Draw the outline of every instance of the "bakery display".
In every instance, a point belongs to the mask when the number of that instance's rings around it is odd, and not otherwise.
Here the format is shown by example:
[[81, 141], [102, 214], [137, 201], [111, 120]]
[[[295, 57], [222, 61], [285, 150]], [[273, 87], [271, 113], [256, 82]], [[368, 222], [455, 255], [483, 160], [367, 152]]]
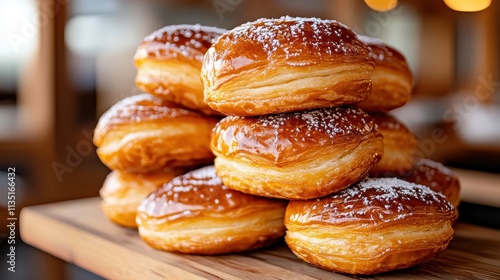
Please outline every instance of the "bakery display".
[[184, 173], [184, 169], [167, 169], [156, 172], [143, 174], [137, 173], [129, 173], [118, 170], [114, 170], [107, 176], [99, 193], [102, 199], [101, 208], [106, 216], [116, 223], [126, 227], [137, 228], [136, 221], [136, 212], [137, 208], [145, 197], [158, 188], [180, 174]]
[[136, 83], [139, 88], [151, 94], [190, 109], [202, 112], [206, 114], [219, 114], [209, 108], [203, 100], [203, 85], [200, 79], [201, 64], [205, 53], [215, 40], [227, 30], [199, 25], [171, 25], [160, 29], [145, 37], [137, 49], [134, 59], [137, 70]]
[[383, 153], [384, 148], [381, 134], [376, 130], [374, 121], [370, 116], [358, 108], [342, 107], [331, 108], [256, 117], [241, 117], [229, 116], [218, 123], [214, 130], [211, 143], [212, 150], [216, 156], [215, 165], [218, 174], [226, 186], [249, 194], [288, 199], [307, 199], [320, 197], [345, 188], [367, 176], [368, 172], [376, 165]]
[[102, 162], [112, 169], [117, 169], [129, 172], [144, 173], [160, 170], [166, 167], [196, 166], [202, 164], [210, 164], [214, 157], [209, 147], [211, 130], [219, 120], [193, 111], [174, 107], [169, 103], [147, 94], [141, 94], [123, 99], [117, 103], [101, 116], [95, 130], [94, 143], [98, 147], [97, 153]]
[[298, 258], [326, 270], [357, 275], [368, 275], [410, 267], [431, 260], [444, 250], [453, 237], [452, 223], [457, 219], [460, 185], [457, 177], [441, 164], [417, 157], [418, 140], [403, 123], [387, 112], [403, 105], [410, 99], [413, 76], [402, 53], [377, 39], [357, 35], [346, 26], [334, 20], [285, 16], [275, 19], [261, 19], [227, 30], [197, 25], [170, 25], [155, 31], [140, 43], [134, 58], [137, 69], [136, 85], [148, 93], [124, 98], [113, 106], [100, 118], [95, 130], [94, 141], [99, 159], [112, 170], [100, 191], [103, 213], [116, 223], [137, 229], [140, 236], [150, 247], [169, 252], [205, 255], [228, 254], [257, 249], [278, 242], [286, 234], [286, 244]]
[[383, 112], [372, 112], [370, 114], [373, 118], [378, 130], [383, 136], [384, 152], [382, 158], [375, 167], [371, 170], [370, 175], [376, 177], [394, 177], [403, 176], [412, 170], [418, 149], [418, 143], [416, 138], [410, 130], [402, 123], [389, 113]]
[[431, 260], [445, 249], [453, 236], [452, 221], [456, 220], [456, 211], [443, 195], [433, 191], [425, 186], [411, 183], [395, 178], [368, 178], [349, 188], [323, 198], [303, 201], [290, 201], [285, 214], [286, 241], [293, 253], [303, 260], [324, 269], [342, 273], [357, 274], [372, 274], [410, 267]]
[[177, 177], [147, 197], [138, 208], [137, 222], [140, 236], [152, 247], [163, 250], [194, 254], [221, 254], [239, 252], [258, 248], [272, 244], [284, 236], [285, 230], [283, 223], [283, 218], [287, 201], [266, 198], [254, 196], [228, 189], [217, 176], [213, 166], [208, 166]]
[[366, 36], [359, 35], [358, 38], [368, 47], [370, 56], [373, 60], [375, 64], [371, 79], [372, 81], [372, 93], [364, 100], [356, 104], [361, 108], [368, 111], [388, 111], [402, 106], [410, 100], [411, 96], [411, 91], [413, 80], [413, 76], [405, 57], [398, 51], [381, 40]]
[[451, 170], [440, 163], [427, 159], [420, 158], [422, 159], [417, 159], [414, 165], [414, 169], [406, 176], [402, 178], [405, 180], [426, 186], [437, 192], [439, 192], [445, 195], [450, 203], [456, 208], [460, 202], [460, 182], [458, 176]]
[[343, 105], [359, 102], [367, 98], [371, 91], [371, 77], [374, 65], [367, 48], [348, 27], [336, 21], [311, 18], [282, 17], [278, 19], [261, 19], [238, 26], [219, 37], [205, 55], [202, 67], [201, 75], [205, 88], [204, 93], [206, 103], [213, 109], [228, 115], [248, 116], [272, 114]]

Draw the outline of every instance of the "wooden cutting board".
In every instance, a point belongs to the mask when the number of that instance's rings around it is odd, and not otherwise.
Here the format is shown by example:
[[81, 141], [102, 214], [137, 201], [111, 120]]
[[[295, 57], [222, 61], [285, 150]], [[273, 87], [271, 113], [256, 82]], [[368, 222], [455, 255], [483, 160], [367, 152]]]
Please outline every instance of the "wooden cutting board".
[[[20, 220], [21, 237], [27, 243], [64, 260], [73, 263], [108, 279], [260, 279], [349, 279], [355, 277], [328, 272], [314, 267], [296, 258], [283, 243], [270, 248], [241, 254], [220, 256], [201, 256], [170, 253], [155, 250], [149, 247], [141, 240], [136, 231], [118, 226], [109, 221], [101, 212], [99, 207], [100, 197], [23, 208]], [[500, 279], [500, 231], [466, 224], [456, 223], [455, 236], [448, 249], [435, 259], [423, 265], [408, 269], [369, 277], [356, 277], [365, 279]]]

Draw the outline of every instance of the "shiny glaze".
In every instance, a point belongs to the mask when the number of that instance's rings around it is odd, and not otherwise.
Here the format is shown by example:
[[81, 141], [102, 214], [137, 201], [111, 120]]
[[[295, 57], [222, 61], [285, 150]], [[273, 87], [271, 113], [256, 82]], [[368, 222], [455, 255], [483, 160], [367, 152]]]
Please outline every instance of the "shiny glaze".
[[354, 32], [344, 25], [334, 20], [326, 20], [315, 18], [297, 18], [288, 16], [277, 19], [261, 19], [238, 26], [221, 36], [208, 51], [204, 61], [206, 68], [215, 70], [215, 76], [230, 74], [235, 70], [240, 71], [265, 65], [270, 68], [275, 64], [286, 64], [300, 67], [314, 64], [337, 61], [347, 61], [354, 62], [365, 61], [371, 64], [367, 47], [359, 41]]
[[379, 39], [361, 35], [358, 35], [358, 38], [367, 46], [369, 51], [369, 55], [375, 63], [375, 68], [378, 65], [398, 69], [396, 70], [402, 71], [411, 76], [411, 72], [407, 63], [406, 59], [401, 52], [392, 47], [388, 45], [383, 41]]
[[214, 152], [230, 157], [234, 155], [239, 156], [246, 154], [257, 156], [279, 165], [298, 154], [309, 149], [318, 149], [326, 145], [340, 145], [344, 142], [354, 139], [362, 139], [365, 135], [378, 134], [375, 124], [370, 116], [360, 109], [348, 107], [335, 107], [330, 108], [255, 117], [244, 117], [230, 116], [225, 118], [216, 125], [213, 132], [211, 145]]
[[385, 130], [386, 131], [399, 131], [412, 134], [411, 133], [411, 131], [403, 124], [395, 118], [392, 114], [385, 112], [370, 112], [369, 114], [373, 119], [377, 126], [379, 131], [383, 134]]
[[427, 186], [433, 190], [444, 194], [454, 206], [459, 205], [459, 198], [460, 184], [458, 176], [451, 170], [440, 163], [427, 159], [418, 159], [415, 163], [415, 167], [409, 176], [403, 177], [407, 181]]
[[106, 178], [100, 191], [100, 196], [125, 196], [130, 191], [134, 191], [141, 188], [153, 190], [168, 182], [175, 177], [186, 172], [181, 168], [166, 168], [160, 171], [141, 174], [142, 173], [133, 173], [117, 170], [113, 170]]
[[192, 118], [216, 120], [215, 118], [208, 117], [192, 111], [180, 108], [178, 106], [148, 94], [140, 94], [133, 96], [127, 97], [118, 102], [114, 105], [106, 112], [101, 116], [95, 130], [94, 137], [94, 143], [99, 146], [105, 134], [116, 127], [124, 125], [137, 123], [156, 122], [168, 120], [175, 118]]
[[304, 225], [313, 224], [347, 225], [352, 224], [360, 226], [381, 226], [385, 224], [403, 222], [409, 218], [424, 220], [429, 217], [433, 219], [437, 218], [452, 220], [456, 218], [456, 212], [454, 208], [441, 193], [436, 192], [425, 186], [412, 183], [395, 178], [368, 178], [352, 186], [337, 193], [318, 199], [306, 201], [292, 201], [288, 206], [285, 217], [285, 223], [290, 222]]
[[231, 215], [225, 218], [234, 218], [239, 210], [246, 208], [248, 209], [240, 214], [244, 214], [257, 209], [285, 207], [287, 201], [265, 198], [246, 194], [227, 188], [216, 174], [214, 166], [208, 166], [187, 173], [177, 177], [150, 195], [143, 201], [138, 210], [141, 214], [170, 221], [189, 217], [204, 216], [218, 216], [223, 217], [231, 211]]
[[217, 38], [227, 30], [213, 27], [202, 26], [198, 24], [196, 25], [173, 25], [167, 26], [155, 31], [144, 39], [137, 50], [135, 57], [136, 60], [147, 58], [152, 58], [160, 60], [171, 58], [194, 60], [199, 63], [203, 60], [203, 56]]

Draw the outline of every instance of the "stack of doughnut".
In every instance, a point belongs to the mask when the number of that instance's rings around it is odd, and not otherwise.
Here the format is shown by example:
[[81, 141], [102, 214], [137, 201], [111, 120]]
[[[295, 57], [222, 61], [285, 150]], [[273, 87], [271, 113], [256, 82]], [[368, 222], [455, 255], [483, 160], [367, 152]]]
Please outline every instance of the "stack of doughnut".
[[371, 177], [397, 177], [413, 183], [424, 185], [445, 195], [450, 203], [456, 208], [459, 204], [459, 198], [460, 184], [457, 176], [452, 171], [441, 164], [428, 159], [418, 157], [418, 142], [414, 134], [400, 121], [389, 112], [406, 104], [410, 100], [413, 76], [404, 56], [397, 50], [378, 39], [361, 35], [357, 37], [368, 47], [370, 56], [375, 63], [375, 67], [372, 76], [372, 92], [367, 99], [357, 104], [358, 107], [368, 112], [373, 118], [378, 127], [378, 131], [383, 135], [384, 153], [380, 161], [370, 172]]
[[284, 199], [308, 199], [320, 197], [339, 191], [364, 178], [379, 161], [383, 153], [382, 135], [377, 131], [374, 119], [362, 110], [351, 105], [366, 99], [371, 91], [371, 80], [374, 64], [369, 55], [369, 50], [349, 28], [335, 21], [315, 19], [283, 17], [279, 19], [264, 19], [242, 25], [222, 35], [208, 50], [204, 59], [201, 76], [205, 86], [205, 100], [211, 108], [230, 115], [217, 124], [212, 137], [211, 147], [216, 156], [215, 167], [224, 184], [230, 188], [251, 194]]
[[112, 171], [106, 179], [100, 191], [103, 212], [113, 221], [121, 225], [138, 229], [140, 236], [152, 247], [162, 250], [201, 254], [224, 254], [254, 249], [269, 245], [281, 239], [285, 235], [284, 218], [287, 201], [254, 196], [229, 189], [223, 185], [212, 166], [214, 156], [210, 148], [211, 131], [221, 117], [221, 113], [213, 110], [204, 102], [203, 87], [200, 77], [201, 65], [205, 53], [217, 37], [223, 34], [226, 30], [198, 25], [173, 25], [157, 30], [143, 40], [136, 52], [135, 63], [138, 69], [136, 80], [137, 86], [146, 93], [124, 98], [102, 115], [95, 130], [94, 139], [99, 157]]
[[262, 19], [236, 27], [219, 37], [205, 55], [201, 74], [206, 102], [212, 109], [228, 115], [217, 124], [212, 134], [211, 147], [215, 156], [214, 169], [227, 188], [258, 196], [289, 200], [285, 215], [286, 243], [299, 258], [324, 269], [351, 274], [372, 274], [409, 267], [428, 261], [443, 251], [453, 236], [452, 224], [457, 218], [456, 210], [458, 182], [452, 173], [430, 160], [417, 159], [417, 140], [410, 130], [388, 112], [405, 104], [411, 96], [412, 75], [404, 56], [379, 40], [358, 36], [347, 27], [333, 20], [306, 18], [283, 17], [278, 19]]
[[209, 147], [211, 131], [220, 118], [203, 102], [203, 87], [199, 78], [203, 55], [217, 37], [221, 35], [225, 30], [197, 25], [174, 25], [157, 30], [143, 40], [137, 50], [135, 58], [135, 63], [138, 69], [136, 85], [147, 93], [126, 97], [118, 102], [102, 115], [95, 129], [94, 138], [98, 156], [112, 171], [106, 179], [100, 192], [103, 212], [113, 221], [124, 226], [136, 228], [136, 209], [147, 195], [175, 177], [202, 165], [211, 164], [214, 157]]
[[[146, 37], [137, 50], [135, 60], [138, 70], [136, 85], [148, 93], [123, 100], [103, 115], [96, 129], [95, 140], [101, 160], [113, 170], [101, 190], [104, 211], [109, 213], [106, 203], [116, 203], [115, 194], [130, 193], [141, 184], [149, 189], [141, 193], [142, 199], [126, 198], [135, 206], [126, 219], [133, 222], [145, 242], [156, 249], [183, 253], [208, 255], [232, 253], [255, 249], [272, 244], [285, 236], [285, 242], [298, 258], [326, 270], [357, 275], [368, 275], [414, 266], [430, 260], [445, 250], [453, 236], [452, 224], [457, 218], [459, 183], [455, 174], [439, 163], [417, 157], [418, 142], [412, 132], [389, 112], [404, 105], [411, 97], [412, 75], [403, 54], [379, 40], [357, 35], [346, 26], [334, 20], [288, 17], [261, 19], [243, 24], [227, 31], [207, 27], [182, 25], [165, 27]], [[194, 166], [213, 164], [208, 166], [193, 170]], [[167, 179], [156, 172], [171, 174]]]
[[270, 245], [282, 239], [285, 233], [284, 218], [287, 202], [280, 200], [246, 194], [226, 187], [216, 174], [213, 164], [187, 173], [175, 178], [152, 193], [140, 204], [137, 214], [137, 222], [139, 226], [139, 234], [145, 242], [155, 249], [192, 254], [211, 255], [233, 253], [255, 249]]

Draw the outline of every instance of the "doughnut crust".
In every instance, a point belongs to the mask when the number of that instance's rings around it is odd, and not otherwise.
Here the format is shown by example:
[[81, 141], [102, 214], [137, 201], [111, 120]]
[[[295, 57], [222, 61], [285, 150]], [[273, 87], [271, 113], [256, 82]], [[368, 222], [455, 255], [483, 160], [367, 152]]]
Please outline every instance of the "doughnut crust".
[[369, 54], [375, 63], [375, 67], [372, 74], [372, 93], [363, 101], [357, 104], [361, 108], [368, 111], [388, 111], [402, 106], [410, 100], [413, 80], [413, 76], [405, 58], [401, 53], [392, 47], [387, 45], [381, 40], [365, 36], [358, 35], [359, 39], [366, 44], [369, 50]]
[[357, 274], [373, 274], [410, 267], [430, 260], [444, 250], [453, 236], [452, 222], [456, 217], [456, 211], [443, 195], [433, 191], [426, 186], [414, 184], [395, 178], [368, 178], [349, 188], [323, 198], [304, 201], [290, 201], [285, 216], [285, 224], [287, 228], [286, 241], [293, 253], [303, 260], [324, 269], [342, 273]]
[[101, 116], [94, 133], [94, 144], [98, 147], [97, 153], [102, 162], [111, 169], [118, 169], [129, 172], [138, 173], [145, 173], [160, 170], [166, 167], [174, 167], [193, 166], [211, 163], [214, 157], [209, 147], [211, 131], [219, 119], [210, 117], [188, 110], [174, 107], [167, 102], [147, 94], [142, 94], [128, 97], [117, 103]]
[[201, 64], [205, 53], [215, 40], [227, 30], [199, 25], [170, 25], [155, 31], [143, 40], [137, 50], [134, 59], [137, 70], [136, 83], [139, 88], [149, 93], [169, 101], [174, 102], [190, 109], [200, 111], [206, 114], [219, 114], [209, 108], [203, 100], [203, 85], [200, 79]]
[[427, 159], [420, 158], [415, 161], [414, 169], [412, 171], [409, 176], [403, 177], [402, 179], [415, 183], [424, 185], [437, 192], [444, 194], [452, 205], [457, 208], [460, 202], [460, 182], [458, 176], [451, 170], [440, 163]]
[[227, 115], [250, 116], [291, 112], [316, 108], [323, 108], [355, 103], [364, 100], [371, 91], [371, 76], [374, 65], [369, 56], [367, 48], [348, 27], [333, 20], [325, 20], [313, 18], [282, 17], [278, 19], [261, 19], [241, 25], [223, 34], [206, 53], [201, 71], [201, 75], [205, 88], [204, 92], [205, 100], [210, 107]]
[[378, 131], [383, 135], [384, 153], [379, 163], [374, 167], [370, 173], [371, 176], [376, 177], [396, 177], [408, 175], [413, 168], [413, 164], [415, 160], [418, 147], [417, 139], [409, 129], [389, 113], [383, 112], [374, 112], [370, 113], [378, 127]]
[[335, 107], [331, 108], [256, 117], [240, 117], [230, 116], [223, 119], [214, 130], [211, 143], [212, 150], [216, 156], [215, 165], [218, 174], [227, 187], [247, 193], [261, 196], [291, 199], [308, 199], [323, 196], [347, 187], [365, 177], [382, 156], [383, 152], [382, 135], [377, 132], [372, 118], [359, 108]]
[[107, 177], [99, 193], [102, 199], [101, 208], [106, 216], [116, 223], [126, 227], [137, 228], [136, 221], [136, 212], [137, 208], [146, 196], [175, 177], [183, 173], [183, 169], [166, 169], [157, 172], [144, 174], [133, 173], [129, 173], [117, 170], [112, 171]]
[[283, 220], [287, 202], [283, 200], [278, 200], [254, 196], [231, 190], [224, 186], [216, 174], [212, 165], [185, 174], [175, 178], [171, 182], [154, 192], [142, 202], [138, 209], [137, 222], [139, 226], [139, 234], [149, 245], [157, 249], [168, 251], [175, 251], [184, 253], [209, 255], [231, 253], [254, 249], [269, 245], [282, 238], [285, 232]]

